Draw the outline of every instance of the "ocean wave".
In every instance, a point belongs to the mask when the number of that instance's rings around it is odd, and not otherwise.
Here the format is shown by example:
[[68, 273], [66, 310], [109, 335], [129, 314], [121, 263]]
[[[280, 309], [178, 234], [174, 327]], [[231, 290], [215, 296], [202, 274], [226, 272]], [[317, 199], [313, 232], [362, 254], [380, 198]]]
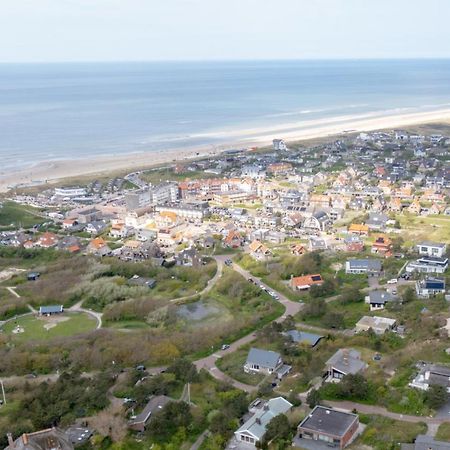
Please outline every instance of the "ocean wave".
[[270, 118], [283, 117], [301, 115], [320, 113], [324, 112], [339, 111], [344, 111], [344, 110], [357, 108], [370, 106], [368, 104], [349, 104], [351, 105], [337, 106], [324, 108], [299, 110], [273, 114], [265, 115], [264, 117]]

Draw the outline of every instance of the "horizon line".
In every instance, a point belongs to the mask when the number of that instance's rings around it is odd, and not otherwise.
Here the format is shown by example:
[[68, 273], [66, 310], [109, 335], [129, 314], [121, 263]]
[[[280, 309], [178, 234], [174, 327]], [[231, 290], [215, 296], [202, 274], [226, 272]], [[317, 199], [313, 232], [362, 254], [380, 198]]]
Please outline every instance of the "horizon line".
[[232, 63], [241, 62], [310, 62], [345, 61], [349, 62], [354, 61], [413, 61], [429, 61], [433, 60], [437, 61], [450, 60], [450, 55], [446, 56], [425, 56], [403, 57], [338, 57], [334, 58], [332, 57], [316, 58], [312, 57], [308, 58], [239, 58], [235, 59], [229, 58], [216, 58], [202, 59], [198, 58], [186, 59], [122, 59], [100, 60], [89, 59], [85, 60], [61, 60], [57, 61], [51, 60], [35, 60], [13, 61], [0, 61], [0, 65], [17, 65], [48, 64], [107, 64], [130, 63], [224, 63], [228, 62]]

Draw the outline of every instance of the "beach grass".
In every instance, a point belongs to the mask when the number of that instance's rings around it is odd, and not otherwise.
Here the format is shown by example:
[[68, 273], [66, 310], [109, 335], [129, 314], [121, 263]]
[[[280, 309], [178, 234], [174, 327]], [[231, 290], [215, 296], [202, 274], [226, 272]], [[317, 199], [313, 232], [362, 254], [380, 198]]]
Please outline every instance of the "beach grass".
[[24, 206], [12, 201], [5, 201], [0, 208], [0, 228], [7, 229], [21, 227], [28, 228], [33, 226], [33, 225], [42, 223], [46, 220], [38, 215], [39, 211], [38, 209], [28, 206]]

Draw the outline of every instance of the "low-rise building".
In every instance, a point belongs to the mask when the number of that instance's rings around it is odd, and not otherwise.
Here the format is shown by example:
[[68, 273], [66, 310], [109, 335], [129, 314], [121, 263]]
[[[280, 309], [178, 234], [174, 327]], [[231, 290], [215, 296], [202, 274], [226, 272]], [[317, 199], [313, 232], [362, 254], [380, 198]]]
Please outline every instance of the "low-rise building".
[[345, 270], [347, 274], [362, 274], [375, 275], [379, 275], [382, 269], [381, 261], [376, 259], [351, 259], [346, 262]]
[[7, 436], [8, 440], [8, 446], [4, 449], [7, 450], [73, 450], [74, 448], [68, 437], [64, 432], [57, 428], [53, 427], [48, 429], [38, 431], [31, 433], [24, 433], [17, 439], [15, 441], [9, 432]]
[[396, 324], [396, 320], [389, 318], [377, 316], [364, 316], [356, 323], [355, 330], [357, 332], [365, 332], [370, 329], [376, 334], [380, 335], [385, 333], [385, 332], [393, 330]]
[[433, 278], [425, 278], [427, 279], [416, 281], [416, 292], [419, 297], [429, 298], [438, 294], [445, 294], [445, 280], [441, 279]]
[[396, 301], [397, 298], [391, 293], [385, 290], [375, 290], [369, 292], [365, 299], [366, 303], [368, 303], [370, 307], [370, 311], [379, 310], [383, 310], [388, 302]]
[[326, 363], [326, 369], [328, 377], [327, 381], [339, 381], [346, 375], [359, 373], [363, 371], [367, 368], [367, 364], [362, 360], [360, 352], [354, 349], [339, 349]]
[[450, 442], [439, 441], [434, 439], [432, 436], [422, 435], [418, 435], [416, 438], [414, 443], [405, 443], [401, 444], [401, 450], [450, 450]]
[[140, 413], [134, 417], [132, 417], [128, 423], [128, 427], [133, 430], [141, 432], [145, 431], [146, 426], [150, 420], [151, 416], [163, 409], [169, 402], [173, 400], [168, 397], [163, 395], [153, 396], [148, 402], [141, 413]]
[[246, 361], [244, 365], [244, 371], [247, 373], [262, 373], [268, 375], [275, 374], [283, 368], [283, 361], [279, 353], [272, 351], [255, 348], [251, 348], [248, 354]]
[[290, 330], [283, 333], [283, 335], [293, 342], [295, 343], [308, 345], [311, 347], [315, 347], [324, 336], [297, 330]]
[[416, 247], [420, 255], [424, 255], [432, 257], [442, 257], [445, 255], [446, 251], [446, 244], [444, 243], [436, 243], [428, 241], [423, 241], [425, 242], [418, 243]]
[[450, 367], [434, 364], [424, 364], [420, 369], [418, 373], [414, 379], [409, 383], [409, 386], [415, 388], [422, 390], [428, 390], [431, 385], [439, 385], [444, 387], [450, 394]]
[[448, 266], [448, 258], [444, 257], [428, 256], [423, 256], [415, 261], [408, 263], [405, 269], [409, 273], [413, 272], [428, 273], [443, 273], [447, 270]]
[[[250, 448], [256, 448], [255, 444], [256, 444], [262, 441], [266, 432], [267, 426], [272, 419], [278, 415], [287, 413], [291, 409], [293, 405], [282, 397], [277, 397], [265, 402], [261, 402], [255, 410], [251, 417], [234, 433], [234, 439], [237, 444], [244, 444]], [[232, 443], [229, 448], [234, 448]]]
[[342, 449], [349, 445], [357, 435], [359, 427], [359, 417], [355, 414], [344, 412], [318, 405], [313, 410], [298, 426], [298, 432], [299, 438], [319, 441], [329, 446]]
[[314, 286], [319, 286], [323, 284], [324, 280], [320, 274], [314, 274], [310, 275], [306, 275], [297, 277], [292, 277], [290, 281], [290, 285], [292, 289], [297, 290], [307, 290]]

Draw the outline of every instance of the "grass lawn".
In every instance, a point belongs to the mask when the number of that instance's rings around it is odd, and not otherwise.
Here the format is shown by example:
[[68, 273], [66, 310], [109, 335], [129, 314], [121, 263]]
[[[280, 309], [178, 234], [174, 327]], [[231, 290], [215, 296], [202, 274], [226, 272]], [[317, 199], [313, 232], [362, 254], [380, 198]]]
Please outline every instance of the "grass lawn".
[[[50, 318], [40, 318], [33, 315], [26, 316], [9, 322], [4, 325], [3, 329], [5, 333], [12, 336], [13, 340], [22, 342], [32, 340], [49, 340], [56, 337], [65, 337], [90, 331], [96, 328], [96, 320], [92, 318], [88, 315], [83, 313], [65, 313], [60, 316], [54, 316]], [[24, 332], [15, 334], [12, 332], [17, 326], [23, 327]], [[47, 325], [53, 325], [47, 329], [43, 326]]]
[[436, 439], [442, 441], [449, 441], [450, 443], [450, 423], [444, 423], [439, 426], [436, 436]]
[[217, 360], [217, 366], [224, 372], [234, 379], [246, 384], [252, 385], [256, 386], [257, 385], [264, 380], [265, 376], [261, 374], [244, 373], [243, 366], [246, 360], [248, 353], [249, 349], [247, 346], [240, 349], [235, 352], [229, 354], [222, 358]]
[[431, 215], [426, 217], [422, 217], [406, 214], [396, 215], [396, 218], [400, 223], [402, 230], [401, 236], [405, 239], [405, 246], [412, 246], [423, 240], [428, 240], [438, 242], [450, 242], [450, 216], [442, 215]]
[[408, 443], [412, 443], [418, 434], [425, 434], [427, 427], [425, 423], [410, 423], [393, 420], [388, 418], [375, 415], [360, 415], [360, 421], [367, 425], [365, 430], [362, 435], [351, 448], [357, 448], [357, 445], [362, 443], [370, 446], [375, 450], [385, 450], [388, 448], [394, 448], [388, 444]]
[[6, 201], [0, 208], [0, 228], [13, 228], [20, 226], [27, 228], [31, 227], [36, 224], [42, 223], [46, 220], [34, 213], [39, 211], [34, 208], [28, 206], [24, 206], [17, 203], [10, 201]]

